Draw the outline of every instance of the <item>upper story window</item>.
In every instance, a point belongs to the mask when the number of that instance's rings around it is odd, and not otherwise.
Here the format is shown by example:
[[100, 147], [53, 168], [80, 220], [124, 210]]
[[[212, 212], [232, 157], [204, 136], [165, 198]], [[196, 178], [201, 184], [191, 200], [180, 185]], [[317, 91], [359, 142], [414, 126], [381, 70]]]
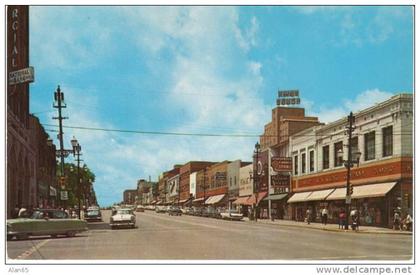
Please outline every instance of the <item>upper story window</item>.
[[388, 126], [388, 127], [382, 129], [383, 147], [383, 157], [392, 156], [393, 154], [393, 128], [392, 126]]
[[355, 154], [359, 151], [358, 146], [358, 136], [356, 136], [351, 139], [351, 151], [352, 157], [351, 155], [352, 160], [356, 160]]
[[328, 169], [329, 167], [329, 145], [325, 146], [324, 146], [322, 150], [323, 150], [323, 156], [322, 154], [323, 164], [323, 169]]
[[296, 156], [298, 155], [294, 156], [294, 175], [298, 175], [298, 156]]
[[343, 158], [341, 155], [340, 158], [338, 152], [343, 150], [343, 142], [341, 141], [334, 144], [334, 165], [335, 167], [342, 166], [343, 162]]
[[237, 178], [238, 177], [234, 176], [234, 186], [238, 185], [237, 184]]
[[301, 172], [302, 174], [306, 173], [306, 153], [303, 153], [301, 156]]
[[310, 154], [309, 157], [309, 171], [312, 172], [314, 171], [315, 164], [314, 163], [314, 151], [310, 151], [309, 154]]
[[364, 151], [365, 161], [375, 159], [375, 131], [373, 131], [364, 135], [365, 142], [365, 146]]

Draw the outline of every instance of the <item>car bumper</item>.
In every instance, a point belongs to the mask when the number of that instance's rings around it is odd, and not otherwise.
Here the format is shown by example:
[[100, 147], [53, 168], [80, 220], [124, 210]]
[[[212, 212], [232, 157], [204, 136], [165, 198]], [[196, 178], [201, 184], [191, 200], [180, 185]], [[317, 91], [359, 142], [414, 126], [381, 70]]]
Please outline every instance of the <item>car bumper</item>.
[[135, 222], [114, 222], [109, 224], [111, 225], [109, 226], [114, 227], [119, 227], [130, 226], [134, 226], [135, 224]]

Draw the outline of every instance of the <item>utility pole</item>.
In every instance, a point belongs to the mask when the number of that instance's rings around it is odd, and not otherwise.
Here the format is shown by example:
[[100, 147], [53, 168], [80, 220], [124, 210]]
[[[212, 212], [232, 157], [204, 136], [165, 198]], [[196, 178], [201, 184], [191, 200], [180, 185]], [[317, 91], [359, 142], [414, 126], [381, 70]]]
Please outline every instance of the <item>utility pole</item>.
[[346, 194], [346, 200], [345, 209], [346, 213], [345, 230], [348, 230], [349, 226], [349, 217], [351, 201], [350, 182], [350, 170], [352, 166], [352, 157], [351, 159], [352, 153], [351, 141], [352, 139], [352, 132], [356, 129], [352, 126], [355, 121], [355, 117], [351, 111], [348, 117], [349, 126], [347, 130], [348, 134], [348, 153], [346, 166], [347, 170]]
[[59, 140], [60, 149], [59, 154], [60, 159], [61, 163], [61, 176], [64, 176], [65, 171], [64, 170], [64, 159], [65, 157], [63, 141], [63, 133], [62, 120], [67, 119], [69, 118], [67, 117], [62, 117], [62, 108], [66, 108], [66, 104], [64, 102], [64, 93], [62, 93], [59, 84], [57, 90], [54, 94], [55, 104], [53, 104], [53, 107], [58, 109], [58, 117], [53, 117], [53, 119], [58, 119], [59, 125], [59, 133], [57, 136]]

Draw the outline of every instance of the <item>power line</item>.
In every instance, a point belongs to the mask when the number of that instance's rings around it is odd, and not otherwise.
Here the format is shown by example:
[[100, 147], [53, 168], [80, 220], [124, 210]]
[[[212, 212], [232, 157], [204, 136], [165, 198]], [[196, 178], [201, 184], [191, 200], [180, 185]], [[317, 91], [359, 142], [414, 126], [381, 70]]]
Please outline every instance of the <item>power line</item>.
[[[83, 130], [94, 131], [114, 132], [127, 133], [140, 134], [161, 135], [184, 136], [212, 137], [229, 137], [246, 138], [265, 137], [269, 138], [270, 137], [276, 137], [281, 138], [290, 137], [287, 135], [273, 135], [255, 134], [251, 134], [237, 133], [239, 134], [232, 133], [228, 134], [216, 133], [199, 133], [177, 132], [150, 131], [135, 130], [117, 129], [97, 128], [93, 127], [73, 126], [62, 126], [63, 128]], [[342, 133], [335, 134], [327, 135], [320, 136], [322, 135], [310, 134], [296, 134], [292, 136], [296, 137], [316, 137], [320, 138], [333, 136], [338, 135], [342, 135]], [[412, 135], [412, 132], [408, 132], [404, 133], [402, 132], [400, 133], [393, 133], [393, 135]], [[53, 127], [57, 127], [57, 125], [47, 124], [41, 124], [44, 126]], [[374, 133], [377, 135], [381, 135], [381, 133]]]

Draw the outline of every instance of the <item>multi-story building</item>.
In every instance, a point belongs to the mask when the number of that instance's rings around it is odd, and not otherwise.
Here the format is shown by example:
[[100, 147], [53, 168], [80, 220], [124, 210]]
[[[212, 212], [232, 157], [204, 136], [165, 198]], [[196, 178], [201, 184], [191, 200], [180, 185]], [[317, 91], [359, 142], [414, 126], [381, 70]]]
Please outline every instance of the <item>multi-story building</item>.
[[[7, 185], [6, 189], [7, 203], [7, 218], [13, 217], [13, 210], [15, 207], [28, 206], [36, 203], [36, 178], [35, 169], [36, 155], [30, 143], [29, 114], [29, 83], [20, 81], [11, 82], [7, 77], [7, 157], [6, 161], [7, 167]], [[7, 74], [21, 70], [29, 67], [29, 6], [7, 6]]]
[[[169, 187], [168, 180], [177, 175], [179, 179], [179, 170], [182, 165], [174, 165], [173, 169], [170, 170], [162, 173], [159, 177], [158, 184], [158, 197], [156, 202], [159, 204], [166, 204], [170, 203], [170, 192]], [[178, 188], [177, 195], [179, 192], [179, 183], [177, 183], [178, 185], [177, 190]], [[174, 196], [174, 194], [171, 195]]]
[[247, 165], [251, 164], [253, 162], [243, 162], [240, 160], [235, 160], [228, 164], [227, 169], [228, 192], [229, 206], [230, 210], [232, 208], [236, 208], [236, 206], [231, 203], [236, 200], [239, 196], [239, 190], [240, 172], [240, 168]]
[[249, 201], [254, 191], [254, 185], [252, 176], [253, 174], [253, 165], [252, 163], [245, 166], [239, 168], [239, 196], [232, 204], [233, 208], [239, 208], [242, 213], [246, 216], [248, 216], [248, 207], [253, 204]]
[[205, 174], [206, 182], [202, 182], [199, 186], [197, 193], [197, 198], [204, 198], [204, 204], [207, 205], [226, 207], [228, 206], [228, 191], [227, 172], [230, 161], [224, 161], [222, 162], [216, 163], [206, 168]]
[[193, 198], [190, 192], [190, 176], [191, 174], [200, 170], [214, 163], [206, 161], [190, 161], [182, 166], [179, 171], [180, 175], [179, 183], [180, 187], [179, 189], [180, 191], [180, 203], [186, 204], [192, 201]]
[[137, 193], [137, 189], [126, 189], [128, 190], [124, 190], [123, 195], [123, 203], [126, 204], [134, 204], [136, 203]]
[[51, 198], [49, 193], [50, 187], [57, 189], [56, 166], [56, 162], [55, 145], [53, 145], [51, 140], [50, 144], [47, 142], [49, 137], [40, 123], [38, 118], [32, 115], [30, 117], [30, 125], [31, 135], [30, 133], [31, 146], [33, 149], [36, 157], [35, 162], [35, 168], [34, 172], [36, 176], [35, 182], [30, 182], [30, 194], [32, 195], [30, 198], [29, 205], [36, 206], [41, 206], [43, 207], [48, 205], [52, 206], [56, 197]]
[[289, 152], [289, 137], [294, 134], [300, 131], [320, 124], [317, 117], [306, 117], [304, 108], [288, 107], [277, 107], [272, 110], [272, 121], [265, 125], [264, 130], [264, 134], [260, 137], [261, 151], [258, 155], [258, 161], [256, 153], [254, 156], [254, 169], [256, 169], [256, 175], [258, 178], [258, 199], [265, 197], [259, 204], [261, 217], [268, 217], [270, 207], [271, 209], [271, 214], [280, 219], [289, 219], [288, 214], [286, 200], [289, 194], [290, 188], [290, 170], [284, 165], [273, 165], [279, 162], [280, 158], [282, 163], [287, 162], [287, 158], [290, 157]]
[[330, 220], [337, 220], [339, 211], [345, 208], [347, 170], [344, 165], [350, 146], [352, 151], [351, 161], [357, 161], [356, 156], [361, 156], [358, 162], [351, 169], [350, 180], [353, 192], [351, 196], [351, 207], [357, 208], [361, 216], [361, 224], [387, 226], [391, 224], [394, 211], [399, 209], [403, 214], [412, 212], [413, 204], [412, 200], [413, 178], [412, 166], [413, 162], [413, 94], [399, 94], [385, 101], [363, 110], [354, 114], [354, 131], [349, 145], [347, 130], [348, 122], [347, 117], [325, 125], [316, 126], [300, 132], [290, 137], [290, 154], [293, 159], [293, 171], [292, 190], [295, 194], [287, 202], [292, 205], [291, 212], [293, 219], [302, 220], [304, 211], [308, 208], [314, 213], [315, 219], [319, 218], [320, 208], [328, 207]]
[[179, 179], [180, 175], [178, 174], [175, 175], [167, 180], [167, 188], [169, 201], [167, 202], [170, 204], [179, 204], [180, 199], [179, 198], [180, 193], [179, 192]]

